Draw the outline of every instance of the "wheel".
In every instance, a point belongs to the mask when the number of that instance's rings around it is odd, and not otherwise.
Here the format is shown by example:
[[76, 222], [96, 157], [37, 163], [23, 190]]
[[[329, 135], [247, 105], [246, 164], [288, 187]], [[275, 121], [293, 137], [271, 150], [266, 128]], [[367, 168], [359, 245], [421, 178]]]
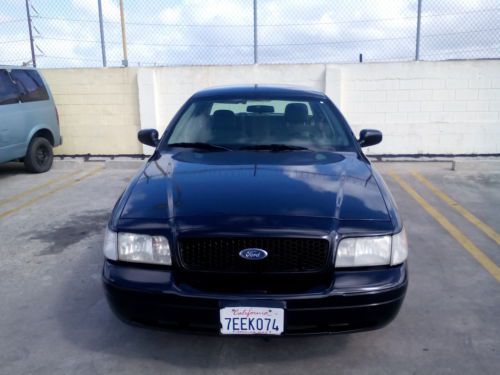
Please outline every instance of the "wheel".
[[32, 139], [28, 147], [27, 153], [24, 159], [24, 163], [26, 170], [35, 173], [42, 173], [47, 171], [51, 168], [53, 161], [53, 153], [52, 146], [46, 138], [37, 137]]

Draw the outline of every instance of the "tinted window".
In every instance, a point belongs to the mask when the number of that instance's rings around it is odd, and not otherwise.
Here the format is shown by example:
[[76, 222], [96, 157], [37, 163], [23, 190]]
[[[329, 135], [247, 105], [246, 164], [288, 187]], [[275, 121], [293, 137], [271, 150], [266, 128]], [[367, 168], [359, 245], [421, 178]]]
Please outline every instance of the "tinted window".
[[17, 103], [19, 99], [18, 91], [15, 85], [12, 81], [7, 71], [5, 70], [0, 70], [0, 105], [10, 104]]
[[12, 70], [11, 75], [13, 79], [16, 83], [20, 92], [22, 102], [29, 102], [45, 100], [49, 100], [48, 93], [40, 76], [37, 71], [33, 70]]
[[192, 102], [178, 120], [168, 140], [168, 144], [181, 143], [201, 142], [227, 146], [234, 149], [249, 146], [276, 144], [282, 144], [317, 149], [353, 150], [352, 140], [342, 121], [328, 103], [321, 100], [299, 100], [275, 98], [265, 99], [252, 99], [238, 98], [229, 100], [222, 99], [216, 100], [199, 100]]

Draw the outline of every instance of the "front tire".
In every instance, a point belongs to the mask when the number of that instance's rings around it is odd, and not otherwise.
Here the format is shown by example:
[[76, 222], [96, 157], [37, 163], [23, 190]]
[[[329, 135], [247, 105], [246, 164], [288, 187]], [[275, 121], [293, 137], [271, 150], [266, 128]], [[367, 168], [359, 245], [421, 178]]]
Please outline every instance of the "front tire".
[[42, 173], [47, 171], [51, 168], [53, 161], [53, 153], [52, 146], [49, 141], [45, 138], [37, 137], [32, 139], [28, 147], [27, 153], [24, 159], [24, 163], [26, 170], [35, 173]]

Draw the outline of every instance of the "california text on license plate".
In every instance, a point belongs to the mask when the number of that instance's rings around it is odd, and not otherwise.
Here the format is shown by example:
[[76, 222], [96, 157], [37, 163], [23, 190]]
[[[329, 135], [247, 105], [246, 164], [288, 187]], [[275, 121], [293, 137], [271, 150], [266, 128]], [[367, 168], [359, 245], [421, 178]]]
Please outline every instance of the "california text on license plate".
[[225, 307], [220, 310], [221, 334], [249, 335], [253, 334], [274, 335], [280, 335], [284, 329], [284, 308], [256, 307], [232, 307]]

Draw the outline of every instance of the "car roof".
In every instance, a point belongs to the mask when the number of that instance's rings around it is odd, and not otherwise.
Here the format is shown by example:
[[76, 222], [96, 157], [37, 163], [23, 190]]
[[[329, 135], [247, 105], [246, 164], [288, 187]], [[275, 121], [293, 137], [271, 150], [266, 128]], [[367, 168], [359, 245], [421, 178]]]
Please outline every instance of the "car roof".
[[279, 97], [302, 98], [307, 98], [326, 99], [326, 95], [320, 91], [305, 87], [282, 85], [280, 85], [246, 84], [248, 85], [237, 85], [213, 87], [199, 91], [192, 96], [193, 99], [236, 98], [245, 97], [258, 98]]
[[17, 69], [31, 70], [35, 69], [37, 69], [31, 66], [27, 66], [11, 65], [4, 65], [0, 64], [0, 69], [10, 69], [8, 70]]

